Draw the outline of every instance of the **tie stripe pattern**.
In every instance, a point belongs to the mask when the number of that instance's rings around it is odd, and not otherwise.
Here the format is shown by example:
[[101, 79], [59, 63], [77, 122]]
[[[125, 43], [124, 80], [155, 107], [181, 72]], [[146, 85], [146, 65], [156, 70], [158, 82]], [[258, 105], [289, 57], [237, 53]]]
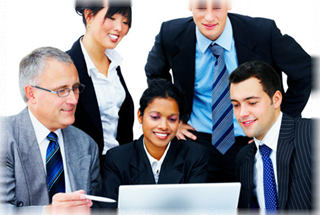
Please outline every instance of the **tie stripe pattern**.
[[212, 121], [213, 125], [212, 140], [212, 144], [224, 155], [233, 144], [235, 140], [234, 136], [233, 117], [233, 109], [232, 104], [230, 100], [230, 93], [228, 83], [228, 74], [225, 63], [223, 57], [223, 48], [216, 44], [209, 46], [212, 53], [215, 57], [216, 61], [214, 69], [214, 73], [212, 93]]
[[263, 145], [259, 147], [259, 150], [262, 156], [263, 166], [263, 181], [264, 189], [265, 205], [266, 209], [270, 210], [274, 210], [278, 208], [278, 199], [277, 195], [275, 177], [272, 162], [269, 156], [272, 150], [267, 146]]
[[63, 163], [61, 155], [60, 148], [59, 144], [57, 140], [57, 135], [53, 132], [51, 132], [47, 137], [47, 138], [50, 142], [47, 149], [46, 160], [47, 181], [47, 185], [49, 196], [50, 204], [52, 201], [52, 196], [57, 193], [64, 192], [65, 192], [65, 183], [64, 174]]

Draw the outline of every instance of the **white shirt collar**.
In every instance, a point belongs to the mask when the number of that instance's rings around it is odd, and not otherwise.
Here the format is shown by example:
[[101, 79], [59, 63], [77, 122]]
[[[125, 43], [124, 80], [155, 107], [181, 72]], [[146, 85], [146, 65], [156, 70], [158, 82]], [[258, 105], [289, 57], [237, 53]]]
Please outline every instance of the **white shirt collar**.
[[[45, 140], [47, 136], [51, 131], [44, 126], [32, 113], [28, 107], [28, 109], [29, 115], [33, 126], [34, 128], [35, 133], [37, 140], [39, 144], [44, 140]], [[57, 129], [59, 130], [53, 131], [57, 134], [58, 138], [60, 137], [61, 139], [62, 135], [61, 129]]]
[[143, 138], [143, 143], [144, 149], [147, 155], [151, 165], [152, 165], [153, 162], [160, 162], [162, 164], [166, 156], [168, 150], [171, 144], [171, 141], [169, 142], [165, 151], [160, 159], [161, 160], [158, 160], [151, 156], [148, 151], [145, 145], [145, 142]]
[[280, 113], [277, 120], [276, 121], [264, 137], [261, 141], [257, 139], [254, 136], [254, 139], [257, 149], [259, 149], [259, 146], [265, 144], [275, 152], [277, 151], [277, 147], [280, 130], [282, 118], [283, 115], [281, 111]]
[[[117, 67], [121, 65], [123, 57], [114, 49], [106, 49], [105, 54], [111, 62], [111, 63], [109, 67], [109, 71], [115, 70]], [[94, 71], [98, 71], [97, 70], [91, 59], [82, 42], [82, 39], [80, 39], [80, 44], [84, 57], [87, 67], [87, 69], [89, 77], [91, 77], [91, 73]]]

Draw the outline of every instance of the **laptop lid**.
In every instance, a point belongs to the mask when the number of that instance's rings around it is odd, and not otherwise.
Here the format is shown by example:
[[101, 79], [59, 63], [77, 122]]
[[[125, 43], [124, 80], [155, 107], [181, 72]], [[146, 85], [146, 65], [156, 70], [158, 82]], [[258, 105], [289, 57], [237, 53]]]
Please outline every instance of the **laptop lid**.
[[130, 185], [122, 185], [119, 187], [118, 206], [119, 209], [152, 209], [156, 208], [177, 209], [183, 208], [184, 209], [195, 209], [199, 208], [204, 209], [237, 209], [241, 183], [204, 183], [202, 184], [176, 184]]

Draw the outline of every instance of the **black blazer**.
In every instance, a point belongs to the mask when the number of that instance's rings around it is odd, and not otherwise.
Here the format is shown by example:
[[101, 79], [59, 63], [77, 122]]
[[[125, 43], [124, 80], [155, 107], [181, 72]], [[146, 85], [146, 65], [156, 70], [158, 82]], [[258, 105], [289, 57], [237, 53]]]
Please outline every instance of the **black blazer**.
[[[81, 83], [85, 85], [84, 91], [80, 94], [78, 103], [75, 115], [75, 121], [73, 125], [79, 128], [84, 131], [92, 137], [97, 143], [99, 147], [100, 159], [101, 157], [104, 145], [102, 125], [100, 115], [99, 109], [95, 92], [92, 80], [88, 75], [86, 63], [81, 49], [80, 42], [81, 36], [67, 52], [71, 57], [77, 69], [79, 77]], [[117, 135], [117, 141], [121, 144], [127, 143], [133, 140], [134, 107], [132, 98], [128, 90], [122, 75], [121, 71], [119, 66], [117, 70], [119, 77], [126, 94], [126, 97], [120, 109], [119, 113], [119, 117]]]
[[[300, 46], [294, 39], [287, 35], [282, 35], [274, 21], [262, 18], [255, 18], [229, 13], [228, 16], [232, 24], [233, 33], [239, 65], [245, 62], [255, 60], [261, 60], [271, 65], [282, 78], [282, 71], [288, 76], [288, 89], [284, 95], [282, 106], [282, 111], [293, 117], [299, 117], [308, 100], [311, 90], [311, 58]], [[163, 78], [171, 80], [170, 69], [172, 70], [174, 84], [181, 88], [185, 92], [187, 100], [188, 114], [190, 115], [192, 109], [194, 88], [196, 40], [195, 27], [192, 17], [168, 21], [162, 24], [160, 32], [156, 37], [154, 45], [149, 54], [145, 70], [148, 81], [155, 78]], [[188, 118], [183, 120], [187, 122]]]
[[[276, 160], [278, 184], [279, 209], [291, 209], [295, 210], [302, 209], [311, 209], [312, 205], [312, 154], [313, 146], [312, 148], [311, 119], [294, 119], [283, 113], [283, 115], [278, 142]], [[238, 208], [252, 208], [253, 198], [252, 191], [254, 186], [253, 183], [253, 175], [254, 159], [257, 148], [253, 142], [242, 149], [238, 154], [236, 160], [236, 173], [237, 179], [241, 184], [241, 190]]]
[[[139, 139], [132, 142], [109, 150], [106, 155], [106, 159], [104, 164], [102, 173], [104, 177], [102, 195], [113, 199], [118, 200], [118, 190], [120, 185], [154, 184], [155, 184], [155, 181], [151, 166], [143, 145], [143, 140], [144, 136], [142, 135]], [[174, 138], [172, 141], [169, 149], [161, 167], [161, 171], [159, 177], [158, 184], [192, 183], [203, 183], [207, 182], [207, 167], [206, 150], [200, 145], [192, 143], [187, 143]], [[106, 204], [105, 207], [109, 207]]]

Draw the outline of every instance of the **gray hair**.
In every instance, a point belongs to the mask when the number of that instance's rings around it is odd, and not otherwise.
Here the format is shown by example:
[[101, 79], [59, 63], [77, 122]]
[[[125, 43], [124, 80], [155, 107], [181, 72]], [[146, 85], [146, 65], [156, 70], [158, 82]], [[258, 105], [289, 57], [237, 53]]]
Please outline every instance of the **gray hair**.
[[37, 49], [36, 49], [22, 59], [19, 66], [19, 82], [20, 92], [23, 99], [26, 103], [28, 100], [24, 88], [28, 85], [37, 85], [38, 79], [41, 75], [44, 70], [46, 63], [47, 60], [51, 59], [55, 59], [62, 63], [69, 64], [73, 64], [73, 62], [69, 55], [62, 51], [56, 48], [50, 47], [42, 47]]

